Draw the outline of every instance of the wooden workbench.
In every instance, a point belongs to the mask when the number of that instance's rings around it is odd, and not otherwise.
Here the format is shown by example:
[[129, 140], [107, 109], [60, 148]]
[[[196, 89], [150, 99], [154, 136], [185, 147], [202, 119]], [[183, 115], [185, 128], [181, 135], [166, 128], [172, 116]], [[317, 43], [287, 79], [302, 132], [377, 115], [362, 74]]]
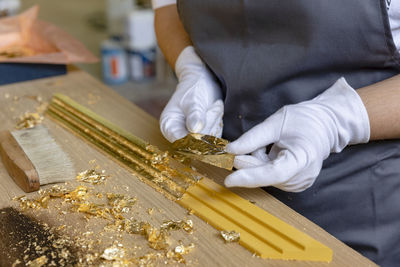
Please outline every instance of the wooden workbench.
[[[334, 254], [332, 263], [266, 260], [255, 257], [248, 251], [236, 243], [226, 245], [218, 236], [218, 231], [193, 215], [188, 215], [187, 211], [175, 203], [167, 199], [91, 146], [53, 122], [49, 118], [45, 118], [44, 124], [48, 127], [55, 138], [72, 157], [77, 170], [82, 171], [90, 168], [94, 161], [112, 177], [106, 184], [106, 188], [123, 191], [122, 193], [136, 195], [143, 208], [149, 208], [156, 207], [156, 211], [151, 220], [160, 221], [166, 218], [173, 219], [180, 219], [190, 216], [194, 223], [194, 232], [188, 239], [195, 243], [196, 247], [189, 257], [200, 266], [375, 266], [375, 264], [330, 235], [319, 227], [280, 202], [261, 189], [237, 189], [233, 191], [274, 215], [287, 222], [331, 248]], [[50, 101], [52, 94], [59, 92], [67, 95], [118, 125], [145, 140], [163, 149], [167, 148], [169, 144], [160, 133], [157, 120], [146, 113], [101, 83], [82, 71], [71, 71], [69, 75], [15, 84], [0, 87], [0, 130], [14, 129], [18, 117], [25, 112], [34, 112], [38, 104], [38, 95], [44, 101]], [[3, 167], [0, 167], [0, 208], [17, 205], [10, 198], [25, 194], [13, 182]], [[221, 183], [228, 172], [218, 169], [198, 166], [199, 172], [205, 174], [210, 178]], [[50, 225], [59, 223], [56, 216], [44, 215], [39, 212], [35, 215]], [[79, 227], [84, 221], [74, 220], [74, 227]]]

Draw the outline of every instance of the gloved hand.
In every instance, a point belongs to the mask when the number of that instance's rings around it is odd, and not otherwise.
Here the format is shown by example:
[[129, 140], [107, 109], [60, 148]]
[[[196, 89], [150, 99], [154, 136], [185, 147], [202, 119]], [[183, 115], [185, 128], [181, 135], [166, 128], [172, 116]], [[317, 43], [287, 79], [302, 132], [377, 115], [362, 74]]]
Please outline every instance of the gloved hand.
[[191, 46], [187, 46], [180, 54], [176, 62], [175, 69], [178, 80], [177, 88], [161, 114], [160, 121], [160, 125], [161, 131], [165, 138], [172, 142], [185, 136], [190, 132], [206, 134], [221, 137], [222, 133], [222, 119], [224, 108], [223, 102], [221, 99], [221, 89], [217, 84], [213, 76]]
[[[296, 104], [285, 106], [261, 123], [252, 128], [235, 141], [229, 144], [226, 150], [231, 153], [237, 154], [234, 165], [238, 170], [226, 177], [224, 184], [228, 187], [238, 186], [247, 187], [273, 186], [285, 191], [298, 192], [305, 190], [313, 184], [321, 169], [323, 160], [327, 158], [331, 152], [339, 153], [349, 144], [365, 143], [369, 141], [370, 131], [368, 114], [361, 99], [357, 93], [342, 77], [332, 86], [314, 99]], [[270, 144], [274, 144], [267, 156], [265, 147]], [[243, 155], [252, 152], [254, 155]]]

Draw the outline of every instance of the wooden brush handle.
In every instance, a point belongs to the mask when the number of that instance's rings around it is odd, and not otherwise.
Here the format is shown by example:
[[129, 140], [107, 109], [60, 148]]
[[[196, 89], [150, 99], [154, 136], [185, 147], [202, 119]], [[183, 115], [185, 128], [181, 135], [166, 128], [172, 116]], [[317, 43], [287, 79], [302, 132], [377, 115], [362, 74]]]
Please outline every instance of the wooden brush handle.
[[40, 186], [39, 177], [37, 172], [34, 166], [30, 160], [22, 149], [18, 143], [9, 131], [2, 131], [0, 134], [0, 152], [4, 165], [7, 170], [9, 174], [14, 180], [17, 185], [26, 192], [30, 192], [39, 190]]

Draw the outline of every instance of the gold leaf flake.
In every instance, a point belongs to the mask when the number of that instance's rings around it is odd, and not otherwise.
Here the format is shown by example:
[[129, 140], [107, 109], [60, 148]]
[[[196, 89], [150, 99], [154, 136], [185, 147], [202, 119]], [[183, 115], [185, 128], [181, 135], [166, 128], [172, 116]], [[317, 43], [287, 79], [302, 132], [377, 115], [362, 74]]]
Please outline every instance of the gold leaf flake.
[[192, 243], [187, 246], [183, 246], [185, 245], [181, 244], [175, 247], [175, 248], [174, 252], [182, 255], [188, 254], [195, 246], [193, 243]]
[[15, 128], [19, 130], [20, 129], [32, 128], [37, 125], [41, 123], [43, 123], [42, 122], [44, 118], [38, 113], [32, 113], [26, 112], [24, 115], [20, 116], [19, 120], [16, 125]]
[[104, 173], [100, 173], [93, 169], [89, 169], [91, 170], [86, 170], [84, 171], [79, 173], [76, 177], [77, 180], [80, 181], [92, 184], [99, 184], [104, 183], [109, 176], [105, 175]]
[[226, 243], [233, 242], [238, 242], [240, 239], [240, 233], [233, 231], [221, 231], [220, 233], [222, 237], [225, 241]]
[[177, 230], [182, 229], [189, 233], [192, 233], [193, 231], [193, 221], [191, 220], [185, 220], [187, 221], [179, 220], [177, 221], [171, 220], [167, 221], [164, 221], [161, 226], [161, 229], [164, 230], [168, 231], [171, 230]]
[[123, 259], [125, 255], [125, 250], [122, 245], [122, 244], [117, 243], [119, 244], [114, 244], [113, 246], [106, 248], [101, 256], [101, 258], [108, 260], [116, 260]]
[[32, 261], [29, 261], [27, 264], [27, 266], [32, 267], [40, 267], [44, 265], [48, 262], [48, 258], [44, 255], [40, 257], [39, 257]]
[[87, 187], [83, 186], [78, 186], [76, 189], [64, 195], [66, 200], [75, 201], [80, 201], [84, 200], [87, 195], [88, 189]]
[[151, 215], [153, 214], [154, 210], [154, 208], [148, 208], [147, 211], [148, 214]]

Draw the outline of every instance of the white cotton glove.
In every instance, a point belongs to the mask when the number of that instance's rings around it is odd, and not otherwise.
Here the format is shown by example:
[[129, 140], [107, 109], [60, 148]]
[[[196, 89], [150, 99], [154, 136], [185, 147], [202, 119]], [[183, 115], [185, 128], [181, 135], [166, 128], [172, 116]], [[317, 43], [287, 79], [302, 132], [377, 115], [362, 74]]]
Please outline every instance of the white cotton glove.
[[[313, 184], [321, 169], [323, 161], [332, 152], [338, 153], [350, 144], [365, 143], [369, 141], [370, 131], [368, 114], [361, 99], [357, 93], [342, 77], [332, 86], [314, 99], [296, 104], [285, 106], [261, 123], [252, 128], [235, 141], [227, 145], [227, 152], [237, 154], [234, 165], [238, 170], [226, 177], [224, 184], [228, 187], [238, 186], [245, 187], [273, 186], [285, 191], [298, 192], [305, 190]], [[274, 144], [267, 156], [265, 147], [270, 144]], [[253, 155], [244, 155], [249, 153]]]
[[220, 88], [216, 82], [213, 76], [191, 46], [187, 46], [180, 54], [176, 62], [175, 69], [178, 80], [177, 88], [162, 113], [160, 119], [160, 129], [165, 138], [172, 142], [185, 136], [190, 132], [206, 134], [221, 137], [223, 124], [222, 120], [224, 109]]

